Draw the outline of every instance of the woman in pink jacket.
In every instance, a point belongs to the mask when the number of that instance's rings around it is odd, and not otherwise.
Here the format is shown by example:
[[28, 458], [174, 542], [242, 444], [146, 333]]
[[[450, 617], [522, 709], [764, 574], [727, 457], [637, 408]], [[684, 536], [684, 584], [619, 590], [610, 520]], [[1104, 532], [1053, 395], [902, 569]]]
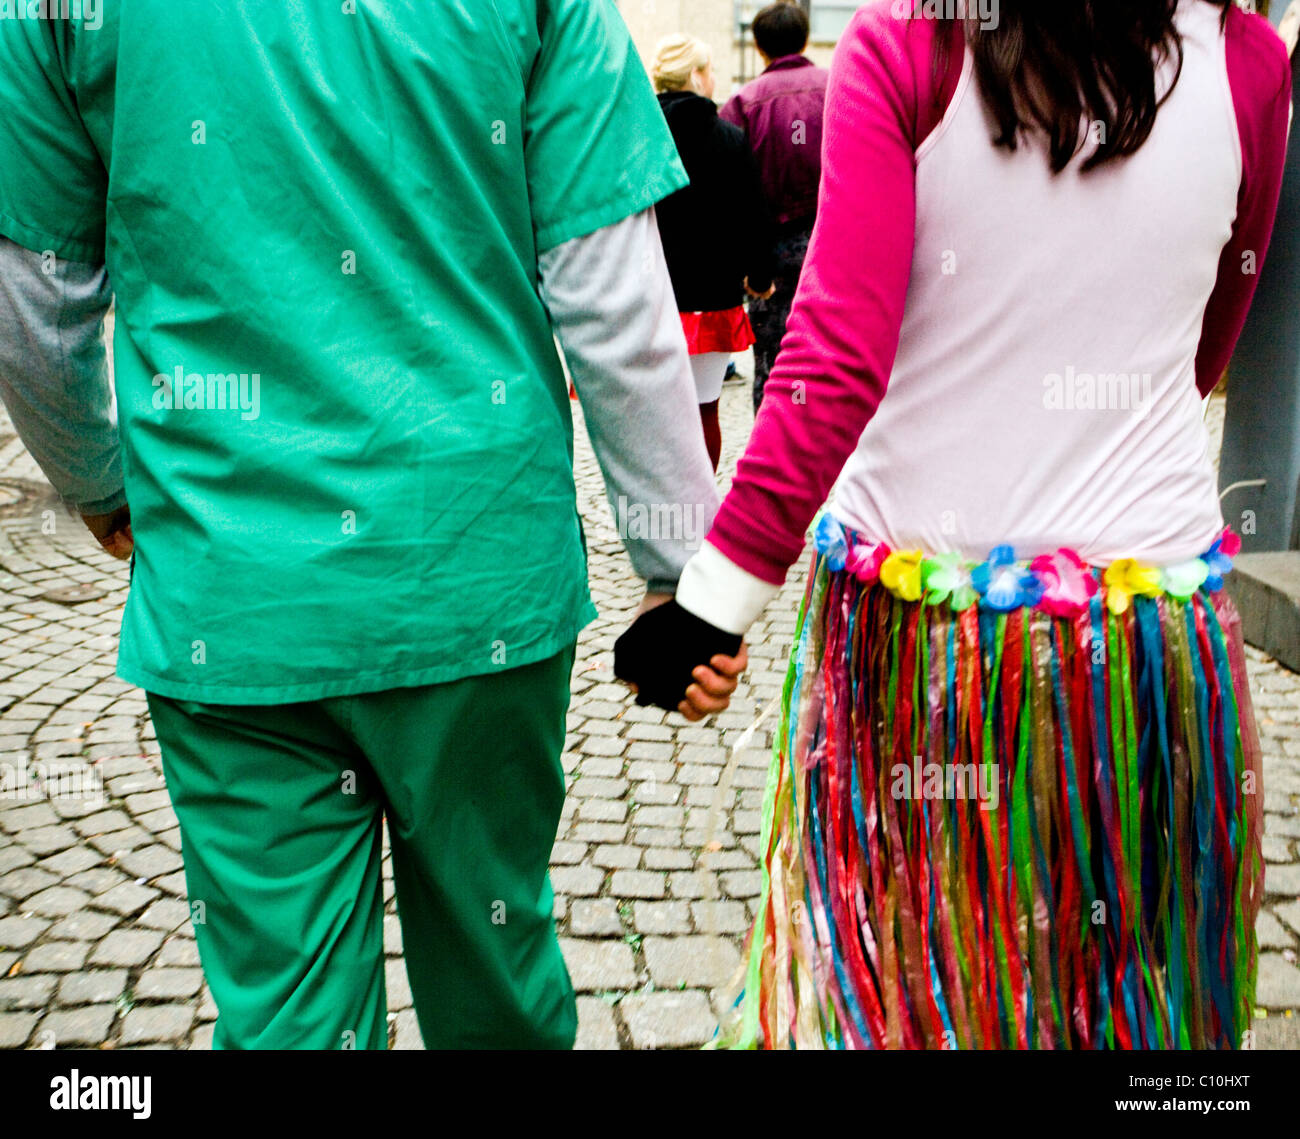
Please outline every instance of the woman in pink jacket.
[[922, 18], [909, 0], [874, 0], [858, 12], [837, 50], [828, 94], [820, 212], [786, 336], [751, 441], [707, 542], [687, 566], [674, 603], [644, 615], [621, 644], [620, 672], [648, 691], [690, 683], [689, 667], [733, 646], [779, 588], [828, 492], [794, 647], [764, 813], [764, 883], [742, 1003], [725, 1039], [749, 1046], [937, 1048], [1232, 1048], [1249, 1028], [1256, 960], [1253, 926], [1262, 888], [1259, 758], [1237, 615], [1221, 588], [1237, 544], [1220, 511], [1199, 403], [1222, 375], [1244, 321], [1276, 213], [1290, 111], [1289, 64], [1269, 24], [1220, 0], [1003, 0], [997, 22]]

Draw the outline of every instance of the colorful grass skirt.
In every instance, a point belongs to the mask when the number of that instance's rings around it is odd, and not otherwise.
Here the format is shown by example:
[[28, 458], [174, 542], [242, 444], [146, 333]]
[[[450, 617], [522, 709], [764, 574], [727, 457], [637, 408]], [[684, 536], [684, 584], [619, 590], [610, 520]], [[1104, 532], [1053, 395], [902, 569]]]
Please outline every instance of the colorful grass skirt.
[[741, 997], [721, 1028], [719, 1044], [742, 1047], [971, 1048], [1236, 1048], [1249, 1028], [1257, 961], [1254, 925], [1262, 893], [1260, 756], [1247, 683], [1239, 618], [1226, 594], [1198, 591], [1187, 601], [1139, 595], [1124, 613], [1111, 613], [1098, 595], [1076, 619], [1024, 607], [1007, 613], [906, 601], [829, 564], [818, 554], [801, 609], [764, 804], [762, 889]]

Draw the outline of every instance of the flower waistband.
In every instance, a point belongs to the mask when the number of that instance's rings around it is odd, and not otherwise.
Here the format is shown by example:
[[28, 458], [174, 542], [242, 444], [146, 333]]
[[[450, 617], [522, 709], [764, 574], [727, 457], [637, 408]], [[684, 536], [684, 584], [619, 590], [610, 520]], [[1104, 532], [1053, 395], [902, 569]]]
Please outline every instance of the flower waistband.
[[1116, 615], [1128, 610], [1134, 596], [1167, 596], [1184, 602], [1202, 588], [1212, 593], [1220, 591], [1241, 545], [1240, 538], [1228, 527], [1201, 557], [1161, 568], [1126, 557], [1103, 568], [1087, 565], [1074, 550], [1063, 548], [1027, 562], [1017, 560], [1011, 545], [995, 547], [985, 562], [975, 564], [954, 553], [926, 555], [920, 550], [894, 550], [884, 542], [871, 542], [845, 527], [828, 512], [823, 512], [815, 528], [814, 545], [832, 570], [849, 572], [865, 584], [880, 584], [900, 600], [937, 604], [947, 601], [953, 610], [962, 611], [978, 603], [1000, 613], [1023, 607], [1037, 608], [1057, 617], [1075, 617], [1087, 609], [1093, 597], [1103, 590], [1106, 607]]

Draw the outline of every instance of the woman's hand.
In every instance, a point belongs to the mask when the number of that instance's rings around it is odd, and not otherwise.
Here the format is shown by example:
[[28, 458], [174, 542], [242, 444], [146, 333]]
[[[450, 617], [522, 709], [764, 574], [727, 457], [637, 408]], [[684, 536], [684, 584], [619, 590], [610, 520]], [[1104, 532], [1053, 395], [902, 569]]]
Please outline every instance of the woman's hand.
[[754, 291], [750, 286], [748, 276], [744, 280], [744, 290], [751, 299], [764, 300], [770, 299], [774, 294], [775, 290], [775, 283], [771, 284], [768, 288], [766, 292], [760, 293]]

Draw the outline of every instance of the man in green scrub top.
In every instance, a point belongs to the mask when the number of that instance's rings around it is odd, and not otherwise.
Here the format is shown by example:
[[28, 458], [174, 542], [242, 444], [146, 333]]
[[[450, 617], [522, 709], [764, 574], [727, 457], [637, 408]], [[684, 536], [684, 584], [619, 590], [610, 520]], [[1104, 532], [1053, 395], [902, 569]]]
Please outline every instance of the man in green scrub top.
[[[701, 436], [688, 426], [694, 390], [651, 208], [686, 179], [613, 0], [282, 0], [193, 4], [164, 0], [91, 0], [0, 21], [0, 392], [27, 447], [108, 550], [135, 556], [117, 671], [147, 691], [181, 832], [190, 900], [205, 903], [196, 938], [218, 1011], [217, 1047], [385, 1047], [380, 820], [387, 816], [408, 970], [427, 1046], [570, 1047], [576, 1030], [575, 998], [556, 941], [547, 863], [565, 792], [560, 757], [576, 635], [593, 616], [573, 480], [570, 405], [553, 335], [564, 345], [611, 495], [694, 523], [626, 543], [651, 600], [669, 593], [718, 504]], [[725, 706], [744, 656], [701, 669], [681, 708], [694, 718]], [[99, 334], [111, 293], [116, 295], [115, 399]]]

